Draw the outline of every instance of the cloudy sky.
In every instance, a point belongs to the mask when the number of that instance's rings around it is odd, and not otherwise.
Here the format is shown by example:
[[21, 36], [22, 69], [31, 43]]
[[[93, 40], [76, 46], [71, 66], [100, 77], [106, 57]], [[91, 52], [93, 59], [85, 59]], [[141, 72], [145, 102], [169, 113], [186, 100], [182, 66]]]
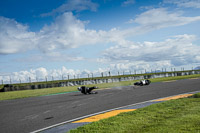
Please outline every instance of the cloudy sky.
[[113, 73], [125, 71], [136, 71], [140, 72], [146, 69], [148, 71], [165, 68], [170, 71], [172, 68], [180, 69], [182, 68], [189, 69], [200, 65], [200, 0], [58, 0], [8, 0], [4, 1], [0, 1], [0, 80], [7, 82], [11, 80], [16, 82], [20, 80], [25, 82], [30, 76], [32, 80], [41, 80], [47, 77], [53, 77], [58, 79], [65, 78], [69, 75], [72, 77], [74, 75], [85, 76], [92, 73], [97, 75], [101, 73], [110, 71]]

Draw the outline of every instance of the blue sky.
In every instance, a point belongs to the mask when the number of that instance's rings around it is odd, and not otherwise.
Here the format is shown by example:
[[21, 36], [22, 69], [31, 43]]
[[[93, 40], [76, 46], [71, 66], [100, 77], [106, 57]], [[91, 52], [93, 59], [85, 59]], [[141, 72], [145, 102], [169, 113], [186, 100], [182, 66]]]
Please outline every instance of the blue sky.
[[139, 72], [146, 70], [148, 71], [165, 68], [169, 70], [172, 68], [180, 69], [182, 68], [189, 69], [200, 65], [200, 34], [199, 30], [200, 24], [200, 0], [58, 0], [28, 0], [7, 0], [0, 3], [0, 80], [8, 81], [11, 79], [16, 82], [20, 80], [26, 82], [29, 77], [35, 80], [53, 76], [58, 79], [63, 75], [77, 75], [84, 77], [92, 73], [97, 76], [102, 72], [106, 73], [110, 70], [114, 75], [119, 71], [132, 71], [136, 70]]

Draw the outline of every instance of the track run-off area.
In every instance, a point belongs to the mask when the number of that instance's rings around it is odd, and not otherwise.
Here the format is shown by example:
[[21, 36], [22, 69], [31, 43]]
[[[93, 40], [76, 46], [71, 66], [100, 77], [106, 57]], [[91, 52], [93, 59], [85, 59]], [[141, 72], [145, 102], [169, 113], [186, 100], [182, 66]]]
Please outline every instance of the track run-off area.
[[63, 94], [35, 97], [21, 99], [0, 101], [0, 132], [5, 133], [26, 133], [36, 131], [40, 129], [61, 123], [93, 114], [107, 110], [111, 110], [115, 108], [143, 102], [155, 99], [177, 95], [191, 92], [200, 91], [200, 81], [199, 77], [194, 79], [188, 79], [166, 82], [162, 82], [152, 83], [147, 86], [130, 86], [116, 87], [107, 89], [97, 90], [99, 94], [84, 95], [79, 92], [75, 92]]

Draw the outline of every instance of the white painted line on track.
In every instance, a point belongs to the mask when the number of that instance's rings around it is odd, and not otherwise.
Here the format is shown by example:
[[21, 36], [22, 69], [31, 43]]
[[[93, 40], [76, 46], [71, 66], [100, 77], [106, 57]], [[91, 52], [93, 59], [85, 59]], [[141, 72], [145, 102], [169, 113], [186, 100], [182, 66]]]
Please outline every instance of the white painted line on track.
[[[137, 105], [142, 104], [149, 102], [153, 102], [155, 100], [162, 99], [160, 98], [156, 99], [146, 101], [133, 104], [123, 106], [107, 110], [99, 112], [84, 116], [80, 117], [70, 120], [66, 121], [56, 124], [40, 129], [29, 133], [37, 133], [51, 128], [59, 126], [65, 124], [75, 121], [89, 117], [100, 114], [107, 112], [114, 111], [112, 110], [117, 110], [122, 108], [126, 108], [128, 107]], [[177, 95], [187, 94], [192, 94], [199, 93], [200, 91], [193, 91], [195, 92], [190, 92], [178, 94]], [[168, 98], [166, 97], [161, 97], [164, 98]], [[176, 95], [172, 95], [172, 96], [176, 96]], [[167, 96], [170, 97], [171, 97], [171, 96]]]

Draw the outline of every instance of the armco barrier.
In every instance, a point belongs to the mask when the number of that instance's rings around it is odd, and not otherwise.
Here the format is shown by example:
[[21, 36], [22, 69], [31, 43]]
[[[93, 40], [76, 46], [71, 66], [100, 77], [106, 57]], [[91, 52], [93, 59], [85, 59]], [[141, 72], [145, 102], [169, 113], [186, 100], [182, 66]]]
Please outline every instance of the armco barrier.
[[91, 79], [85, 80], [69, 81], [67, 80], [63, 82], [59, 82], [53, 83], [49, 82], [40, 84], [36, 84], [22, 85], [14, 85], [8, 84], [4, 85], [4, 86], [0, 91], [3, 92], [9, 91], [24, 90], [38, 89], [45, 88], [62, 87], [69, 86], [84, 85], [95, 84], [108, 83], [124, 81], [136, 80], [147, 79], [158, 78], [165, 77], [169, 77], [182, 76], [187, 75], [200, 74], [200, 71], [196, 71], [197, 70], [193, 71], [189, 71], [179, 72], [161, 73], [148, 74], [142, 75], [135, 75], [127, 77], [121, 77], [115, 78], [117, 77], [110, 77], [99, 79]]

